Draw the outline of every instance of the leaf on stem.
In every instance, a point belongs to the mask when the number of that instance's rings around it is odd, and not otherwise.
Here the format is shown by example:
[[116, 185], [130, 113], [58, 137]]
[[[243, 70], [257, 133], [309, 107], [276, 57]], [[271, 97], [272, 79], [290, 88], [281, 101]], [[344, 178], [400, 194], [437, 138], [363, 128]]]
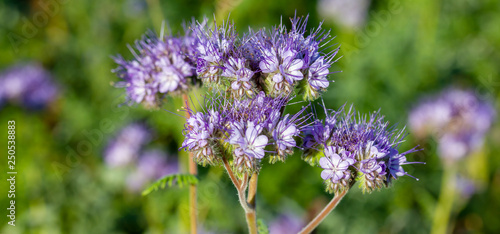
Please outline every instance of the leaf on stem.
[[183, 186], [188, 185], [194, 185], [198, 183], [198, 179], [196, 176], [189, 174], [172, 174], [163, 177], [159, 179], [152, 184], [146, 189], [142, 192], [142, 195], [145, 196], [149, 194], [154, 191], [156, 191], [160, 189], [165, 189], [167, 186], [170, 187], [177, 185], [182, 188]]

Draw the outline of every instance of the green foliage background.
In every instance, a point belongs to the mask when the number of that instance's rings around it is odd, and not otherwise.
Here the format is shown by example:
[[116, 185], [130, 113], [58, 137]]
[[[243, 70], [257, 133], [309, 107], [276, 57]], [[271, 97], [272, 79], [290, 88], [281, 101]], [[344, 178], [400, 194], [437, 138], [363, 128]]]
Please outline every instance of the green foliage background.
[[[315, 1], [224, 0], [216, 1], [190, 0], [186, 1], [134, 0], [100, 1], [50, 0], [0, 1], [0, 70], [21, 61], [38, 61], [51, 71], [63, 88], [61, 97], [46, 111], [28, 111], [20, 107], [8, 105], [0, 110], [0, 125], [5, 133], [0, 135], [0, 209], [0, 233], [184, 233], [188, 231], [187, 188], [174, 188], [152, 193], [146, 197], [126, 191], [123, 182], [128, 170], [110, 170], [103, 164], [102, 153], [107, 142], [121, 127], [133, 121], [145, 121], [156, 133], [153, 143], [174, 155], [178, 154], [184, 171], [186, 167], [186, 152], [176, 152], [182, 140], [183, 119], [164, 111], [151, 111], [138, 107], [118, 106], [123, 101], [122, 92], [109, 84], [118, 79], [110, 71], [116, 66], [110, 56], [120, 53], [131, 57], [125, 44], [130, 44], [148, 29], [159, 31], [162, 20], [166, 20], [173, 32], [178, 32], [182, 21], [214, 15], [219, 19], [231, 18], [242, 32], [248, 28], [270, 27], [294, 15], [310, 15], [310, 26], [315, 26], [321, 21]], [[422, 96], [452, 86], [467, 87], [490, 99], [498, 110], [500, 94], [499, 66], [500, 62], [500, 2], [495, 0], [417, 1], [384, 0], [371, 2], [366, 26], [356, 29], [345, 28], [326, 20], [325, 27], [331, 29], [341, 47], [340, 53], [343, 57], [334, 67], [341, 72], [333, 75], [335, 81], [324, 96], [325, 103], [331, 108], [353, 103], [361, 111], [366, 112], [381, 109], [391, 123], [406, 124], [408, 112]], [[436, 142], [416, 142], [411, 134], [402, 149], [409, 149], [410, 145], [420, 144], [426, 149], [409, 157], [413, 161], [426, 161], [426, 165], [407, 166], [408, 172], [421, 180], [404, 177], [397, 181], [392, 188], [364, 195], [355, 187], [319, 228], [317, 233], [428, 233], [441, 183], [442, 164], [435, 152]], [[305, 218], [314, 213], [332, 197], [324, 191], [319, 169], [308, 166], [297, 154], [284, 164], [265, 165], [259, 178], [258, 197], [258, 217], [268, 224], [282, 212], [293, 213]], [[483, 150], [462, 163], [460, 170], [482, 183], [481, 189], [468, 200], [460, 198], [456, 201], [452, 218], [455, 233], [500, 233], [500, 159], [499, 154], [500, 130], [497, 123], [489, 133]], [[205, 230], [221, 233], [244, 233], [246, 229], [243, 212], [238, 203], [235, 190], [221, 168], [200, 168], [199, 195], [199, 218]], [[6, 149], [8, 120], [16, 120], [17, 142], [16, 227], [7, 226], [8, 191]], [[55, 2], [57, 6], [46, 23], [36, 27], [37, 31], [28, 37], [23, 30], [26, 20], [32, 22], [37, 13], [45, 11], [38, 2]], [[84, 154], [72, 153], [82, 141], [89, 141], [93, 146]], [[172, 98], [164, 107], [174, 111], [182, 105], [178, 98]], [[13, 33], [26, 38], [13, 44], [9, 36]]]

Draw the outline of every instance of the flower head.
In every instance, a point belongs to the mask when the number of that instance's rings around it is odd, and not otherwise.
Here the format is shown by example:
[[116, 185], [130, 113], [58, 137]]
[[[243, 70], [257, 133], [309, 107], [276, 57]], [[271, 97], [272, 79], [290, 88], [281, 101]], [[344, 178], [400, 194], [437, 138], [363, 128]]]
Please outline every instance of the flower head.
[[405, 152], [399, 152], [398, 148], [404, 137], [403, 130], [388, 128], [388, 124], [377, 111], [367, 117], [358, 114], [359, 118], [354, 117], [355, 112], [353, 106], [347, 112], [343, 107], [337, 111], [329, 111], [325, 109], [326, 118], [323, 122], [318, 120], [305, 130], [304, 143], [305, 152], [304, 158], [313, 165], [318, 162], [323, 169], [322, 177], [326, 182], [328, 191], [335, 192], [349, 189], [355, 182], [359, 182], [364, 191], [369, 192], [389, 185], [394, 179], [407, 174], [401, 166], [411, 163], [406, 161], [406, 155], [417, 150], [414, 148]]
[[271, 161], [275, 161], [276, 157], [283, 161], [287, 155], [292, 154], [292, 148], [297, 146], [293, 137], [299, 135], [303, 120], [309, 116], [300, 116], [303, 110], [292, 116], [283, 114], [282, 111], [290, 99], [286, 98], [274, 98], [268, 97], [262, 92], [250, 99], [235, 99], [223, 91], [207, 98], [205, 104], [204, 111], [196, 112], [190, 111], [191, 116], [188, 120], [184, 133], [186, 137], [182, 148], [194, 152], [195, 158], [206, 157], [208, 158], [198, 162], [208, 162], [213, 165], [219, 163], [224, 156], [229, 160], [232, 154], [234, 167], [239, 171], [252, 170], [258, 170], [261, 160], [267, 155], [271, 156]]
[[253, 39], [255, 45], [261, 53], [259, 67], [264, 78], [267, 92], [272, 95], [289, 94], [293, 92], [297, 85], [305, 98], [311, 100], [318, 98], [321, 92], [326, 89], [331, 81], [328, 78], [330, 66], [336, 61], [333, 60], [338, 50], [338, 48], [329, 53], [325, 53], [320, 49], [324, 44], [328, 43], [329, 31], [322, 30], [321, 23], [317, 29], [310, 30], [310, 34], [306, 36], [306, 28], [308, 16], [304, 18], [295, 16], [291, 21], [291, 29], [288, 30], [283, 23], [277, 26], [268, 32], [264, 31], [257, 33]]
[[356, 161], [353, 156], [352, 153], [343, 149], [338, 149], [333, 146], [329, 146], [325, 148], [324, 153], [325, 157], [320, 158], [319, 162], [320, 166], [323, 170], [320, 176], [328, 183], [328, 189], [334, 191], [339, 190], [343, 187], [349, 186], [352, 173], [349, 169]]
[[287, 29], [283, 23], [268, 31], [262, 30], [255, 32], [251, 30], [242, 37], [237, 37], [233, 23], [223, 22], [221, 26], [208, 27], [207, 20], [192, 25], [197, 39], [196, 55], [197, 75], [210, 87], [217, 87], [222, 88], [232, 93], [233, 97], [238, 98], [246, 97], [251, 98], [256, 94], [263, 91], [268, 95], [272, 97], [289, 96], [295, 93], [303, 94], [305, 98], [310, 100], [318, 98], [321, 92], [326, 89], [331, 81], [328, 77], [331, 65], [336, 61], [333, 60], [339, 48], [327, 53], [323, 52], [322, 47], [328, 43], [329, 31], [321, 30], [321, 24], [307, 35], [306, 25], [308, 17], [294, 17], [291, 21], [291, 28]]
[[121, 55], [114, 57], [115, 61], [119, 66], [113, 70], [122, 80], [116, 86], [126, 88], [127, 100], [130, 103], [141, 103], [148, 107], [156, 107], [160, 105], [160, 101], [165, 94], [173, 94], [187, 90], [192, 83], [191, 77], [194, 75], [194, 61], [191, 60], [195, 41], [190, 37], [189, 31], [185, 36], [179, 37], [167, 36], [162, 33], [159, 37], [152, 32], [148, 32], [139, 40], [135, 44], [135, 50], [131, 48], [130, 49], [135, 58], [129, 61], [124, 59]]

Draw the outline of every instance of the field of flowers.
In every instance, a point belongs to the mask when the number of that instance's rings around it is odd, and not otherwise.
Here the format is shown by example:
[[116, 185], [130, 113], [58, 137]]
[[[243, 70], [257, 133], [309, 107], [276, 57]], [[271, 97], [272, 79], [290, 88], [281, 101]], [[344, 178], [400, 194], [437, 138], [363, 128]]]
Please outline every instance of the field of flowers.
[[325, 0], [306, 1], [222, 0], [209, 1], [137, 0], [98, 1], [46, 0], [0, 1], [0, 127], [0, 149], [0, 198], [0, 233], [310, 233], [500, 233], [500, 128], [497, 120], [500, 106], [500, 2], [492, 0], [479, 1]]

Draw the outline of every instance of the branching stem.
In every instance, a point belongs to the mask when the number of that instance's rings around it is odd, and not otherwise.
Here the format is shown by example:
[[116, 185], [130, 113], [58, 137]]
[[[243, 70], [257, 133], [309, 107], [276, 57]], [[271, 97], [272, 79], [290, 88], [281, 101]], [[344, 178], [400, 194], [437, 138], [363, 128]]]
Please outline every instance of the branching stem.
[[348, 190], [345, 190], [340, 193], [335, 195], [334, 197], [320, 213], [305, 227], [298, 233], [300, 234], [307, 234], [312, 232], [327, 216], [338, 204], [341, 200], [346, 194]]

